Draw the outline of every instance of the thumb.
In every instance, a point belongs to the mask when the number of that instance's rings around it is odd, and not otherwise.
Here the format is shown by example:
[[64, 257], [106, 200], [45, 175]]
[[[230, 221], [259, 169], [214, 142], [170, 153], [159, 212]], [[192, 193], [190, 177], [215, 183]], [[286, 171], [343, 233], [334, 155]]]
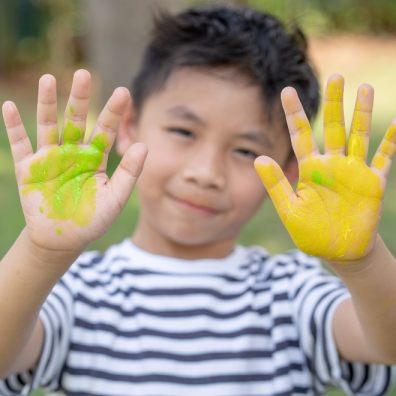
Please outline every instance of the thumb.
[[143, 165], [147, 155], [147, 146], [142, 143], [135, 143], [128, 148], [108, 183], [109, 190], [114, 194], [117, 201], [122, 208], [126, 204], [131, 194], [137, 179], [143, 169]]
[[295, 194], [289, 182], [285, 176], [283, 171], [275, 161], [269, 157], [265, 156], [259, 156], [254, 163], [255, 168], [271, 199], [282, 221], [284, 221], [292, 208], [292, 203], [295, 197]]

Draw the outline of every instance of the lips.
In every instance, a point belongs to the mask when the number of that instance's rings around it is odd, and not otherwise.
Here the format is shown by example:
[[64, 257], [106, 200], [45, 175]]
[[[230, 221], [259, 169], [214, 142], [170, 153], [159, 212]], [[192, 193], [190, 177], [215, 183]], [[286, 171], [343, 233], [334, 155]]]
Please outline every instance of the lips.
[[173, 196], [172, 199], [180, 206], [185, 209], [195, 212], [207, 215], [214, 215], [220, 212], [219, 211], [219, 210], [208, 205], [188, 198], [178, 198]]

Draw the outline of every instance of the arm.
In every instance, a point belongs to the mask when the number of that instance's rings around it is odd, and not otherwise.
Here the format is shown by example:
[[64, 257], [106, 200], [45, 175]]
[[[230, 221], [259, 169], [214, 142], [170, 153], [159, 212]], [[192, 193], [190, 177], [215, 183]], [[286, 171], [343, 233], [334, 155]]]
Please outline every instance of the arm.
[[39, 357], [43, 340], [43, 327], [37, 319], [40, 308], [55, 284], [87, 245], [105, 233], [126, 203], [142, 168], [147, 149], [139, 144], [130, 146], [110, 180], [106, 174], [107, 157], [113, 143], [121, 116], [129, 100], [129, 92], [123, 88], [116, 89], [100, 114], [88, 142], [84, 141], [85, 124], [88, 110], [90, 74], [82, 69], [75, 73], [65, 116], [65, 124], [62, 134], [58, 138], [56, 94], [56, 81], [51, 75], [45, 75], [40, 79], [37, 112], [37, 151], [34, 153], [16, 107], [11, 101], [3, 104], [3, 114], [13, 156], [18, 187], [26, 226], [15, 243], [0, 263], [0, 376], [3, 377], [27, 368], [33, 368]]
[[350, 291], [352, 298], [345, 301], [338, 306], [335, 312], [333, 325], [336, 343], [342, 357], [349, 361], [374, 362], [392, 364], [396, 364], [396, 345], [395, 341], [396, 327], [396, 261], [389, 251], [380, 237], [378, 236], [375, 246], [368, 256], [353, 263], [348, 264], [336, 262], [331, 263], [337, 274], [344, 282]]
[[43, 339], [43, 326], [37, 319], [40, 308], [56, 282], [78, 255], [68, 252], [57, 252], [51, 253], [35, 247], [31, 242], [25, 228], [21, 233], [17, 240], [2, 260], [0, 267], [0, 317], [2, 318], [0, 328], [0, 378], [4, 378], [12, 373], [19, 372], [34, 367], [40, 355]]
[[285, 226], [296, 244], [303, 252], [326, 259], [351, 291], [352, 300], [346, 300], [337, 307], [334, 317], [333, 327], [338, 351], [346, 360], [353, 361], [396, 363], [396, 351], [394, 339], [396, 332], [396, 261], [386, 248], [377, 232], [387, 175], [396, 149], [396, 124], [391, 124], [369, 167], [366, 162], [373, 98], [373, 90], [369, 85], [362, 85], [359, 89], [347, 148], [343, 114], [343, 78], [336, 75], [329, 79], [324, 106], [324, 131], [325, 153], [319, 154], [307, 119], [294, 89], [286, 88], [282, 93], [282, 102], [291, 136], [293, 148], [299, 163], [299, 180], [297, 191], [293, 190], [278, 165], [269, 157], [261, 157], [255, 161], [256, 168]]

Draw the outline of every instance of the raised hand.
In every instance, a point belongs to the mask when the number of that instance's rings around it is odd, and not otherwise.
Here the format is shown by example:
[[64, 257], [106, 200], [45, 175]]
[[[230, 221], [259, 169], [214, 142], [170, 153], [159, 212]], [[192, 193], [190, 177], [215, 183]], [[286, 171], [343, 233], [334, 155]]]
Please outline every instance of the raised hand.
[[356, 260], [367, 255], [373, 247], [376, 238], [387, 174], [396, 150], [396, 120], [392, 123], [385, 135], [369, 167], [366, 163], [373, 99], [373, 89], [368, 85], [359, 86], [347, 149], [346, 142], [343, 109], [343, 78], [337, 74], [329, 79], [326, 90], [324, 108], [324, 128], [325, 154], [319, 153], [308, 121], [295, 90], [290, 87], [284, 89], [281, 96], [294, 151], [299, 165], [299, 181], [295, 192], [278, 165], [271, 158], [262, 156], [256, 160], [255, 167], [273, 202], [283, 223], [297, 247], [307, 253], [327, 259], [341, 261]]
[[39, 82], [37, 113], [37, 151], [33, 152], [32, 147], [15, 104], [9, 101], [3, 104], [3, 114], [12, 152], [21, 202], [30, 239], [40, 248], [63, 251], [77, 251], [82, 249], [90, 242], [104, 234], [126, 203], [142, 167], [146, 153], [146, 147], [140, 144], [133, 145], [126, 153], [111, 179], [106, 174], [108, 154], [114, 141], [121, 116], [129, 101], [129, 91], [125, 88], [117, 88], [100, 114], [88, 142], [85, 136], [85, 130], [91, 83], [90, 74], [84, 70], [78, 70], [74, 76], [70, 95], [66, 108], [62, 133], [58, 134], [57, 115], [56, 81], [52, 75], [44, 75]]

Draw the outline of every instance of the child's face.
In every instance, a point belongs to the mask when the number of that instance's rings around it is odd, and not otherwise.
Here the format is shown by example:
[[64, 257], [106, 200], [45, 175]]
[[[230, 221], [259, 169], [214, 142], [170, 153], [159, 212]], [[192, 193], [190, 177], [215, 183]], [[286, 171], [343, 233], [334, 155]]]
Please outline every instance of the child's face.
[[284, 166], [290, 150], [289, 136], [284, 130], [277, 130], [266, 121], [258, 88], [243, 81], [223, 75], [186, 68], [172, 74], [164, 88], [150, 96], [145, 102], [135, 131], [136, 139], [147, 144], [149, 153], [138, 183], [138, 193], [141, 205], [141, 210], [137, 228], [133, 239], [137, 245], [155, 253], [189, 258], [204, 257], [221, 257], [229, 254], [242, 227], [259, 208], [265, 196], [265, 191], [254, 169], [253, 162], [258, 155], [264, 154], [272, 157]]

